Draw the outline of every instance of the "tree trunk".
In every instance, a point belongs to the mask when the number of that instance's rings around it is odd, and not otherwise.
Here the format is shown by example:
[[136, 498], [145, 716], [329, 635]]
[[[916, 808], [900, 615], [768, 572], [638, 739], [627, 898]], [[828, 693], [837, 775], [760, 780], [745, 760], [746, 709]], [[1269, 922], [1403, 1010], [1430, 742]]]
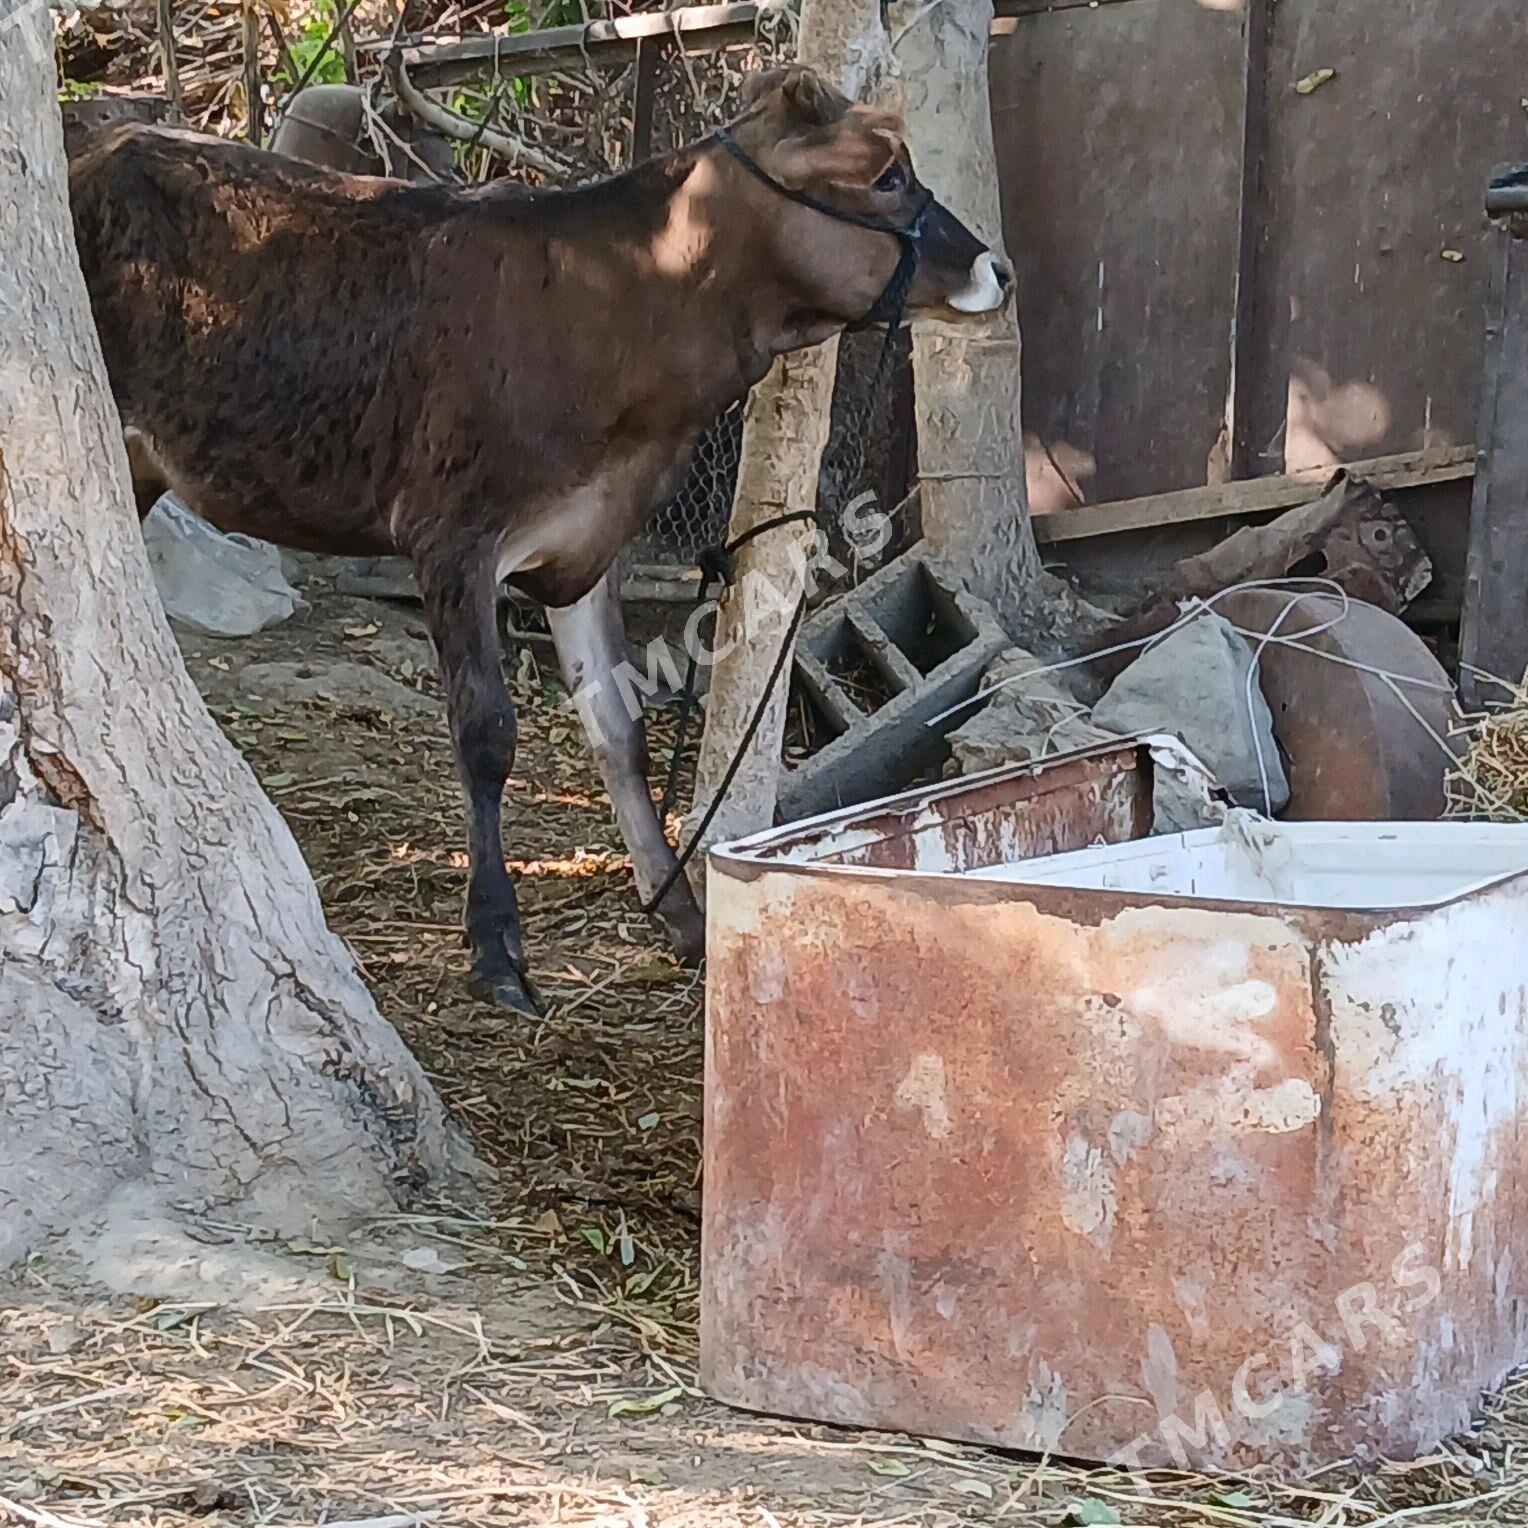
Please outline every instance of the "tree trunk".
[[244, 1217], [289, 1227], [371, 1211], [449, 1175], [457, 1151], [437, 1097], [391, 1027], [381, 1019], [342, 944], [327, 931], [313, 883], [286, 827], [208, 715], [186, 673], [154, 593], [128, 491], [125, 457], [72, 238], [48, 13], [38, 5], [0, 33], [0, 436], [0, 1265], [17, 1257], [50, 1229], [76, 1223], [121, 1184], [154, 1185], [179, 1206], [235, 1202]]
[[[1042, 569], [1029, 522], [1021, 416], [1021, 340], [1017, 312], [1012, 304], [981, 319], [921, 317], [912, 325], [923, 534], [964, 575], [972, 591], [992, 603], [1003, 623], [1017, 636], [1028, 634], [1034, 612], [1034, 587]], [[891, 8], [902, 75], [907, 141], [920, 177], [980, 237], [999, 249], [1003, 230], [989, 100], [987, 59], [993, 16], [992, 0], [904, 0]]]
[[[736, 755], [759, 705], [799, 601], [815, 531], [799, 522], [766, 532], [737, 552], [734, 584], [722, 596], [713, 648], [721, 656], [712, 669], [692, 821], [698, 824]], [[739, 477], [728, 538], [733, 539], [774, 515], [816, 508], [821, 460], [829, 438], [838, 349], [838, 339], [782, 359], [752, 393], [746, 412]], [[885, 101], [896, 69], [878, 0], [803, 0], [797, 56], [856, 101]], [[775, 816], [791, 668], [787, 663], [720, 811], [704, 838], [709, 845], [769, 827]], [[699, 854], [692, 863], [698, 882], [704, 861]]]

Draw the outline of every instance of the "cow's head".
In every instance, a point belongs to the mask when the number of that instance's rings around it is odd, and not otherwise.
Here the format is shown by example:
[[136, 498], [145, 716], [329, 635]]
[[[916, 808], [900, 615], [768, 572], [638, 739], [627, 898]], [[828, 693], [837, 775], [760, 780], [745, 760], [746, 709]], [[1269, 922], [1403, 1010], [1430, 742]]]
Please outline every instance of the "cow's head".
[[[907, 305], [909, 309], [945, 308], [979, 314], [1000, 308], [1012, 285], [1012, 276], [999, 257], [921, 185], [913, 169], [897, 115], [852, 103], [807, 68], [795, 66], [753, 76], [747, 92], [748, 110], [731, 131], [737, 146], [779, 186], [856, 218], [907, 229], [922, 216], [917, 265]], [[849, 323], [873, 309], [896, 275], [903, 244], [890, 234], [827, 216], [756, 183], [749, 194], [763, 201], [774, 256], [823, 311]]]

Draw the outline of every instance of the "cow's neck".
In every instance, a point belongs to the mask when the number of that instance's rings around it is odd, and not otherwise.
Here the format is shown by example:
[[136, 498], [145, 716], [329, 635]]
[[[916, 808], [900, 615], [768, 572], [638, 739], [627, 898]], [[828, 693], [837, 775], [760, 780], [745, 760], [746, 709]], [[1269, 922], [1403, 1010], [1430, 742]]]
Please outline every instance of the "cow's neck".
[[[569, 421], [563, 449], [546, 458], [545, 498], [576, 507], [585, 528], [576, 572], [543, 593], [555, 603], [576, 596], [585, 574], [599, 571], [651, 512], [677, 489], [699, 436], [766, 374], [777, 355], [826, 338], [843, 324], [812, 309], [769, 256], [778, 243], [766, 203], [740, 192], [722, 152], [702, 145], [604, 183], [551, 200], [518, 260], [497, 262], [507, 275], [503, 297], [510, 306], [536, 299], [559, 325], [567, 364], [541, 381], [540, 402], [554, 422]], [[514, 228], [527, 229], [523, 202], [509, 204]], [[542, 578], [563, 563], [542, 545]]]
[[730, 160], [714, 145], [700, 145], [634, 174], [645, 179], [642, 214], [614, 252], [614, 258], [630, 261], [639, 279], [616, 283], [610, 318], [617, 332], [629, 332], [634, 321], [667, 338], [650, 359], [663, 381], [656, 396], [685, 401], [690, 425], [702, 428], [763, 378], [778, 355], [820, 342], [842, 328], [842, 321], [816, 310], [768, 253], [777, 244], [754, 195], [738, 194], [738, 173]]
[[711, 147], [691, 178], [691, 185], [705, 175], [727, 177], [735, 194], [726, 200], [736, 211], [719, 231], [711, 253], [707, 279], [723, 310], [747, 319], [734, 350], [738, 360], [748, 373], [745, 390], [761, 379], [778, 356], [823, 342], [844, 328], [844, 319], [821, 310], [807, 295], [798, 281], [771, 253], [779, 246], [774, 225], [783, 208], [767, 196], [760, 202], [758, 188], [746, 181], [734, 162], [718, 148]]

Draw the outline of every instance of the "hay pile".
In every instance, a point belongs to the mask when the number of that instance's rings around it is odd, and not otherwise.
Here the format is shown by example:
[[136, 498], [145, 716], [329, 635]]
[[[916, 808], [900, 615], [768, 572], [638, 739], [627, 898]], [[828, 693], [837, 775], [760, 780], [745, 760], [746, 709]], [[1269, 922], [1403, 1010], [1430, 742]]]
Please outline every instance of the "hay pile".
[[1458, 767], [1446, 780], [1447, 817], [1516, 824], [1528, 820], [1528, 674], [1516, 685], [1493, 679], [1509, 696], [1505, 704], [1467, 720], [1464, 731], [1469, 740]]

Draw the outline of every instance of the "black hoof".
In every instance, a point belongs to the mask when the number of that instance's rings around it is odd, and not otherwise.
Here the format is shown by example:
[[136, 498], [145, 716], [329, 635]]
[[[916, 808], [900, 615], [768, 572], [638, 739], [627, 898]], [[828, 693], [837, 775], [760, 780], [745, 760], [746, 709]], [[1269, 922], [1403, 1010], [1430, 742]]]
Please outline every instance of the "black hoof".
[[705, 955], [705, 932], [703, 919], [698, 921], [691, 918], [675, 919], [660, 917], [659, 924], [667, 938], [672, 950], [681, 965], [690, 968], [699, 967]]
[[686, 967], [698, 967], [704, 959], [706, 939], [705, 919], [687, 883], [680, 883], [654, 912], [653, 921], [666, 938], [679, 962]]
[[491, 974], [474, 972], [468, 983], [470, 993], [480, 1000], [527, 1018], [539, 1019], [545, 1016], [545, 1003], [529, 975], [512, 971], [497, 971]]

